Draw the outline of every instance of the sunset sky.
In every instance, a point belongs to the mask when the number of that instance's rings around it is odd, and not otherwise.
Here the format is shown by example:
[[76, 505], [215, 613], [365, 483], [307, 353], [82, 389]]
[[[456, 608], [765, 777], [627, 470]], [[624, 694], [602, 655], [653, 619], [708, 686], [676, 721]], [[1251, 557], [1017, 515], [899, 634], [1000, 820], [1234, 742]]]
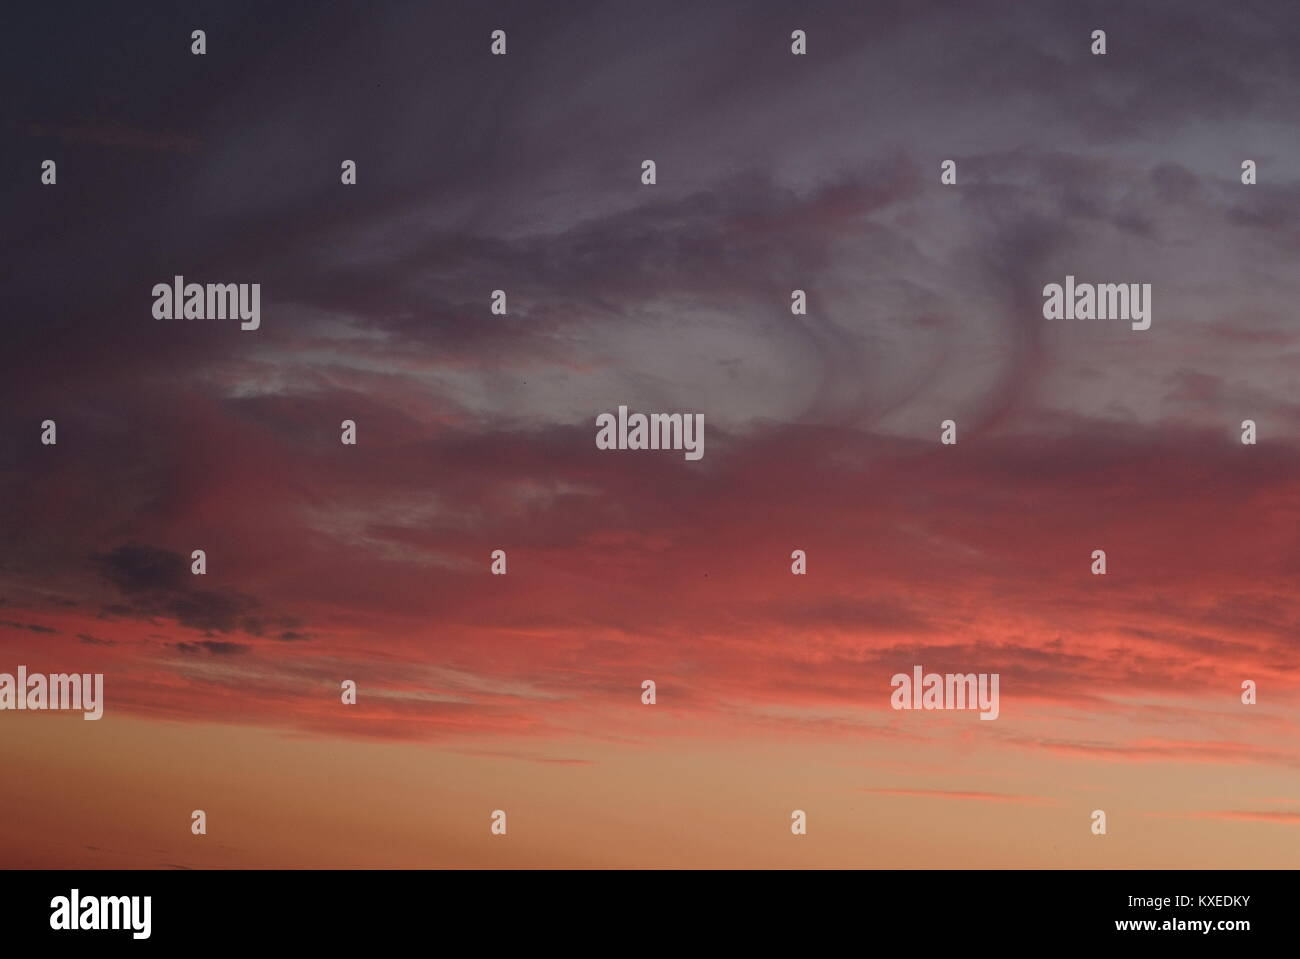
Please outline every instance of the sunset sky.
[[[30, 5], [9, 15], [0, 150], [5, 347], [0, 427], [0, 672], [103, 672], [105, 715], [0, 711], [0, 865], [14, 867], [438, 867], [1297, 868], [1300, 854], [1300, 7], [1273, 3], [733, 2], [352, 4]], [[919, 664], [934, 672], [1000, 673], [1001, 715], [890, 709], [890, 676]], [[1124, 320], [1044, 320], [1042, 289], [1065, 279], [1152, 285], [1152, 328], [1135, 333]], [[154, 320], [151, 287], [173, 279], [262, 284], [261, 329], [226, 320]], [[597, 450], [595, 417], [618, 409], [704, 414], [705, 453]], [[508, 836], [489, 834], [492, 810], [508, 812]], [[508, 55], [489, 54], [492, 30], [508, 32]], [[790, 314], [792, 289], [807, 290], [807, 316]], [[508, 575], [490, 575], [492, 550], [507, 551]], [[808, 55], [791, 55], [791, 30], [807, 31]], [[192, 809], [208, 813], [208, 835], [190, 834]], [[494, 289], [507, 291], [509, 315], [489, 313]], [[1092, 30], [1107, 31], [1107, 55], [1089, 54]], [[808, 836], [790, 834], [794, 809], [808, 812]], [[957, 421], [958, 445], [939, 444], [944, 419]], [[1106, 550], [1108, 575], [1090, 574], [1092, 550]], [[1106, 810], [1108, 835], [1090, 834], [1092, 810]], [[339, 443], [343, 419], [357, 422], [357, 446]], [[207, 31], [207, 54], [190, 54], [191, 30]], [[791, 575], [793, 549], [807, 551], [808, 575]], [[207, 575], [189, 573], [194, 548], [207, 551]], [[357, 162], [357, 185], [340, 184], [341, 161]], [[41, 445], [44, 419], [57, 421], [58, 445]], [[642, 160], [657, 161], [657, 184], [641, 185]], [[1242, 420], [1257, 422], [1258, 444], [1240, 443]], [[44, 159], [57, 161], [57, 185], [40, 184]], [[939, 183], [945, 159], [957, 161], [957, 185]]]

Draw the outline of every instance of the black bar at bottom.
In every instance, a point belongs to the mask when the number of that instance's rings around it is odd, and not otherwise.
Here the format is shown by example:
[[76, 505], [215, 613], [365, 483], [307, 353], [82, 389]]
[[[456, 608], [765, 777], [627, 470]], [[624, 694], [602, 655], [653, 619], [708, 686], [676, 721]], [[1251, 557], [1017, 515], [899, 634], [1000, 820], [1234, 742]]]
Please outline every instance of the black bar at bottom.
[[837, 939], [849, 948], [873, 951], [891, 943], [913, 950], [948, 949], [984, 951], [1002, 946], [1078, 943], [1181, 949], [1199, 943], [1226, 950], [1295, 942], [1295, 871], [331, 871], [97, 871], [0, 871], [0, 921], [5, 943], [73, 944], [78, 947], [285, 944], [297, 950], [346, 944], [420, 943], [449, 951], [520, 946], [663, 954], [710, 943], [732, 952], [738, 948], [821, 950]]

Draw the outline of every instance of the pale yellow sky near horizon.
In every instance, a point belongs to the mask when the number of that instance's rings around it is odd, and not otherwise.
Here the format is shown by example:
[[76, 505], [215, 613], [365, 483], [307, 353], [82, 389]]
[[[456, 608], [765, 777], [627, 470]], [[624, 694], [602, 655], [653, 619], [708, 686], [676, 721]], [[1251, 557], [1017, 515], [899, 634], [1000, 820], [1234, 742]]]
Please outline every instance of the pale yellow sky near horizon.
[[[948, 745], [882, 741], [813, 743], [776, 735], [765, 741], [666, 740], [650, 746], [584, 742], [494, 742], [481, 748], [493, 755], [469, 755], [472, 744], [391, 743], [313, 736], [235, 725], [187, 724], [120, 716], [87, 724], [77, 715], [9, 713], [0, 743], [6, 786], [0, 796], [0, 863], [9, 868], [804, 868], [1294, 868], [1300, 860], [1300, 823], [1206, 818], [1198, 813], [1241, 805], [1240, 796], [1254, 794], [1277, 810], [1300, 813], [1293, 775], [1262, 764], [1144, 763], [1076, 759], [975, 741], [967, 735]], [[1089, 815], [1095, 807], [1107, 812], [1108, 835], [1092, 836]], [[792, 836], [789, 815], [797, 808], [808, 813], [808, 835]], [[208, 835], [190, 834], [192, 809], [208, 813]], [[508, 835], [490, 835], [492, 810], [506, 810]], [[587, 765], [511, 757], [513, 753], [586, 759]], [[1232, 777], [1231, 801], [1222, 787]]]

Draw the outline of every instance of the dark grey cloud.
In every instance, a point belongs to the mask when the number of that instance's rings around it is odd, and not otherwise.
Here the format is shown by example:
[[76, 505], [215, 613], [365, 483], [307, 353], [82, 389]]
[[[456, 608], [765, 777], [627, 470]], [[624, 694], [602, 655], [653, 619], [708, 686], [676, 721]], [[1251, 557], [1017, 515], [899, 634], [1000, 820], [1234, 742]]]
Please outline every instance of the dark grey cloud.
[[175, 643], [175, 648], [182, 653], [188, 655], [196, 655], [206, 652], [214, 656], [228, 656], [246, 653], [251, 647], [246, 644], [224, 641], [216, 641], [204, 640], [192, 643], [182, 642]]
[[25, 623], [9, 620], [0, 621], [0, 627], [23, 630], [38, 633], [56, 633], [57, 630], [50, 627], [38, 624]]
[[104, 639], [88, 634], [78, 634], [77, 637], [81, 643], [89, 645], [102, 646], [107, 646], [109, 647], [118, 645], [115, 641]]
[[181, 625], [202, 631], [223, 633], [240, 630], [259, 635], [264, 621], [254, 614], [259, 607], [253, 600], [234, 591], [203, 589], [192, 584], [197, 578], [190, 572], [188, 559], [177, 553], [142, 545], [123, 545], [108, 553], [93, 556], [92, 560], [105, 580], [117, 587], [125, 602], [107, 605], [106, 610], [113, 615], [147, 618], [158, 616], [173, 619]]

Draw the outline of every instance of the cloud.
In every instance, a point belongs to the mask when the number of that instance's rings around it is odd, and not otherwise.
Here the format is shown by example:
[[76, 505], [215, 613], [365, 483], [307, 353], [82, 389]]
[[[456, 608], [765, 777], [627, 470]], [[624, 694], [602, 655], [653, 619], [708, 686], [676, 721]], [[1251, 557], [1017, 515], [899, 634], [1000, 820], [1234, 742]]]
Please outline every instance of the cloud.
[[215, 656], [228, 656], [248, 652], [250, 648], [248, 645], [233, 642], [204, 640], [192, 643], [181, 642], [174, 644], [179, 651], [188, 655], [193, 655], [205, 651]]
[[118, 644], [114, 641], [100, 638], [86, 634], [77, 634], [79, 641], [87, 645], [110, 646], [115, 646]]
[[1176, 813], [1146, 813], [1146, 815], [1158, 818], [1185, 818], [1230, 820], [1264, 822], [1288, 825], [1300, 825], [1300, 813], [1285, 811], [1270, 811], [1228, 810], [1226, 811], [1211, 811], [1180, 814]]
[[1238, 764], [1247, 763], [1261, 763], [1291, 768], [1300, 768], [1300, 758], [1292, 750], [1272, 749], [1255, 742], [1183, 742], [1147, 738], [1131, 744], [1068, 742], [1044, 742], [1036, 744], [1047, 750], [1067, 755], [1106, 761], [1145, 763], [1156, 761], [1190, 763]]
[[1281, 811], [1222, 811], [1205, 814], [1212, 818], [1234, 819], [1271, 822], [1295, 825], [1300, 825], [1300, 813]]
[[[105, 579], [116, 586], [127, 602], [107, 605], [104, 609], [111, 615], [141, 618], [163, 617], [175, 620], [180, 625], [210, 633], [240, 631], [259, 638], [269, 629], [281, 630], [298, 622], [294, 617], [275, 616], [265, 613], [257, 602], [233, 590], [209, 590], [196, 587], [186, 559], [182, 555], [153, 547], [132, 544], [121, 546], [108, 553], [93, 556], [92, 561]], [[306, 639], [304, 635], [289, 632], [292, 639]], [[204, 649], [227, 644], [203, 644]], [[286, 631], [277, 638], [283, 639]]]
[[1005, 803], [1053, 804], [1055, 800], [1043, 797], [973, 791], [917, 789], [892, 789], [870, 788], [861, 791], [881, 795], [922, 798], [936, 798]]
[[6, 627], [14, 629], [26, 630], [37, 633], [54, 633], [58, 630], [43, 625], [26, 623], [8, 620], [0, 621], [0, 627]]
[[[222, 716], [247, 682], [267, 698], [248, 720], [326, 734], [404, 738], [638, 736], [619, 724], [629, 685], [653, 670], [679, 713], [743, 737], [794, 726], [807, 736], [885, 735], [889, 674], [910, 667], [1001, 672], [1006, 718], [1051, 711], [1134, 723], [1094, 743], [1054, 729], [1008, 741], [1076, 760], [1290, 764], [1273, 738], [1246, 744], [1238, 716], [1220, 709], [1247, 675], [1281, 698], [1297, 689], [1297, 404], [1293, 393], [1297, 179], [1285, 163], [1300, 92], [1300, 61], [1271, 38], [1294, 34], [1295, 9], [1229, 15], [1220, 4], [1104, 5], [1114, 55], [1087, 56], [1088, 17], [1066, 6], [1037, 8], [1009, 27], [961, 5], [889, 2], [862, 18], [832, 4], [805, 11], [816, 56], [788, 57], [785, 13], [767, 4], [589, 10], [580, 21], [518, 10], [528, 42], [507, 73], [465, 44], [428, 58], [425, 38], [446, 28], [439, 11], [421, 6], [362, 22], [321, 9], [292, 32], [250, 33], [228, 55], [230, 85], [169, 73], [175, 95], [159, 103], [151, 73], [114, 75], [113, 107], [86, 124], [57, 90], [19, 101], [18, 141], [95, 145], [97, 190], [33, 190], [12, 197], [6, 329], [16, 365], [0, 429], [19, 439], [56, 414], [58, 449], [18, 440], [0, 450], [0, 565], [10, 603], [121, 666], [124, 707], [178, 718]], [[709, 450], [701, 463], [595, 450], [594, 415], [620, 405], [704, 413]], [[1149, 337], [1103, 323], [1046, 323], [1040, 289], [1068, 274], [1153, 282], [1156, 314]], [[262, 282], [265, 322], [255, 335], [215, 322], [153, 320], [147, 291], [172, 275]], [[36, 17], [15, 66], [39, 77], [35, 50], [62, 49], [80, 89], [104, 67], [91, 20], [73, 37]], [[1207, 122], [1261, 159], [1261, 184], [1242, 188], [1236, 158], [1206, 145]], [[389, 50], [380, 94], [329, 64], [365, 62], [373, 49]], [[374, 694], [344, 716], [333, 706], [340, 676], [357, 676]], [[336, 160], [365, 143], [357, 189], [339, 187]], [[197, 541], [215, 558], [208, 577], [190, 576], [185, 557]], [[174, 23], [140, 24], [140, 43], [168, 43]], [[660, 160], [660, 184], [643, 189], [635, 175], [647, 155]], [[1259, 420], [1261, 444], [1243, 448], [1236, 431], [1246, 415]], [[938, 184], [938, 159], [958, 159], [959, 187]], [[506, 548], [511, 574], [490, 577], [485, 558]], [[338, 444], [341, 419], [359, 422], [359, 447]], [[1092, 578], [1087, 556], [1106, 548], [1112, 572]], [[809, 576], [789, 575], [791, 549], [808, 550]], [[958, 446], [937, 444], [939, 422], [957, 420]], [[1195, 727], [1169, 733], [1171, 697]], [[486, 311], [496, 288], [509, 292], [507, 317]], [[809, 292], [807, 316], [788, 312], [794, 288]]]

